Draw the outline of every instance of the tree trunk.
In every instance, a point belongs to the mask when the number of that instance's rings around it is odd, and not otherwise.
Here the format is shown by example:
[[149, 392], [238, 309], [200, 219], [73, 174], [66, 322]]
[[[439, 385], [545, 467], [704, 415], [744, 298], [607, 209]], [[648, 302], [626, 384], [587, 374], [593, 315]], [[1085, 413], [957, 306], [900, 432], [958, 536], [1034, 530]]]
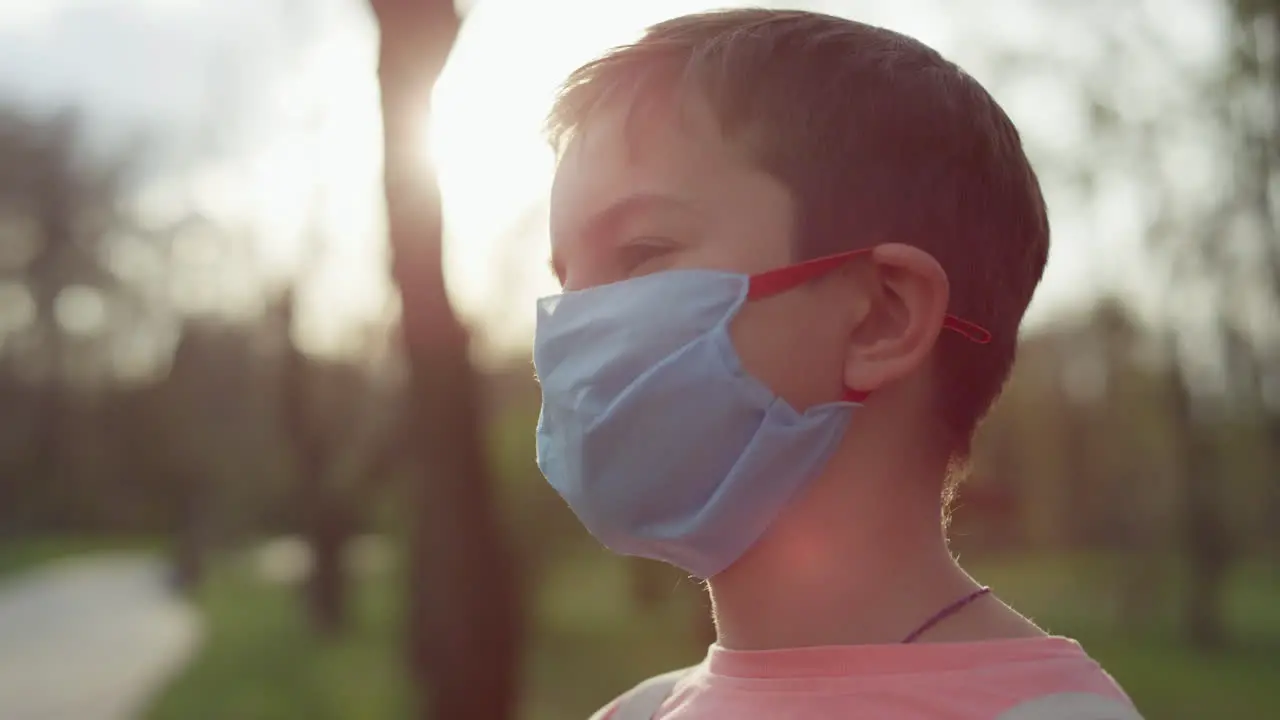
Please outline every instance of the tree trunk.
[[[1265, 501], [1270, 509], [1268, 517], [1280, 519], [1280, 410], [1268, 409], [1266, 421], [1267, 442], [1266, 453], [1267, 471], [1270, 478], [1270, 485], [1265, 486], [1269, 491]], [[1280, 574], [1280, 522], [1271, 522], [1268, 526], [1270, 531], [1271, 566]]]
[[[44, 518], [34, 530], [41, 532], [69, 532], [77, 530], [75, 520], [69, 512], [71, 506], [68, 495], [70, 481], [66, 457], [68, 428], [70, 411], [63, 372], [55, 369], [40, 387], [37, 433], [32, 449], [32, 477], [43, 489], [38, 496], [43, 504], [36, 512]], [[54, 357], [60, 357], [59, 353], [50, 353]]]
[[[1154, 501], [1130, 490], [1157, 485], [1150, 474], [1141, 471], [1129, 477], [1117, 479], [1126, 486], [1126, 493], [1135, 496], [1128, 498], [1132, 514], [1124, 528], [1125, 538], [1123, 559], [1118, 568], [1122, 576], [1116, 579], [1119, 596], [1118, 618], [1122, 628], [1141, 629], [1152, 624], [1152, 608], [1160, 607], [1161, 593], [1167, 585], [1160, 556], [1161, 540], [1153, 528], [1158, 522], [1152, 517]], [[1142, 482], [1149, 477], [1153, 482]]]
[[296, 294], [291, 287], [277, 301], [274, 318], [285, 349], [282, 372], [281, 417], [293, 451], [293, 470], [299, 510], [311, 561], [306, 581], [302, 585], [302, 600], [313, 628], [322, 635], [333, 636], [342, 633], [347, 627], [347, 587], [343, 564], [343, 550], [350, 533], [349, 510], [341, 506], [329, 484], [329, 467], [331, 460], [329, 445], [316, 429], [310, 399], [314, 388], [310, 361], [293, 340], [291, 333], [295, 311]]
[[344, 551], [351, 536], [351, 530], [344, 510], [327, 502], [324, 507], [309, 518], [308, 541], [311, 554], [311, 565], [305, 590], [308, 609], [314, 628], [323, 634], [331, 636], [340, 634], [347, 628], [349, 616], [348, 609], [348, 586]]
[[191, 430], [185, 414], [180, 411], [192, 400], [189, 393], [202, 374], [200, 352], [192, 323], [183, 326], [169, 375], [163, 382], [157, 404], [149, 416], [149, 428], [161, 443], [161, 471], [167, 474], [171, 483], [170, 506], [173, 520], [172, 579], [175, 589], [190, 594], [198, 588], [204, 577], [210, 540], [210, 504], [212, 499], [205, 469], [193, 464], [187, 439]]
[[189, 595], [197, 589], [204, 577], [206, 545], [204, 514], [205, 500], [201, 491], [203, 486], [199, 470], [171, 467], [166, 469], [170, 474], [176, 490], [173, 506], [175, 510], [171, 576], [174, 589]]
[[1227, 530], [1215, 470], [1214, 452], [1207, 437], [1195, 421], [1192, 398], [1180, 364], [1173, 362], [1171, 393], [1173, 397], [1176, 444], [1183, 454], [1181, 465], [1182, 482], [1181, 523], [1183, 553], [1187, 564], [1186, 593], [1183, 609], [1183, 629], [1189, 641], [1198, 648], [1210, 648], [1220, 645], [1225, 638], [1221, 620], [1221, 598], [1230, 558]]
[[409, 366], [412, 401], [409, 430], [418, 442], [419, 463], [408, 510], [412, 513], [409, 558], [408, 642], [412, 676], [423, 699], [418, 716], [435, 720], [502, 720], [515, 716], [521, 643], [520, 614], [512, 557], [501, 533], [492, 497], [492, 480], [484, 455], [477, 377], [470, 363], [467, 333], [448, 303], [442, 268], [442, 220], [439, 194], [431, 174], [420, 162], [419, 144], [425, 141], [425, 111], [432, 88], [456, 37], [460, 20], [450, 0], [370, 0], [382, 31], [379, 64], [384, 136], [384, 175], [393, 276], [401, 295], [401, 329]]

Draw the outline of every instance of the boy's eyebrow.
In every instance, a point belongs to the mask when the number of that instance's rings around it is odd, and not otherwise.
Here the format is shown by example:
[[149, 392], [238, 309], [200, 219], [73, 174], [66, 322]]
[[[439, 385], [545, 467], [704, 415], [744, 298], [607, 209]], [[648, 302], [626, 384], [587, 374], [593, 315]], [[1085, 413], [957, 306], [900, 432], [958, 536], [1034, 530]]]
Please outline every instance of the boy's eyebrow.
[[[624, 227], [631, 218], [659, 210], [674, 210], [687, 213], [693, 211], [692, 205], [685, 200], [676, 196], [662, 193], [642, 192], [625, 196], [593, 215], [582, 226], [579, 237], [588, 242], [597, 242], [602, 238], [610, 237], [620, 228]], [[550, 268], [562, 285], [564, 284], [564, 266], [561, 258], [557, 257], [553, 249], [550, 261]]]
[[692, 207], [690, 203], [676, 196], [661, 193], [643, 192], [625, 196], [591, 217], [583, 226], [583, 236], [587, 238], [601, 237], [625, 225], [627, 220], [639, 215], [658, 210], [675, 210], [681, 212], [692, 212]]

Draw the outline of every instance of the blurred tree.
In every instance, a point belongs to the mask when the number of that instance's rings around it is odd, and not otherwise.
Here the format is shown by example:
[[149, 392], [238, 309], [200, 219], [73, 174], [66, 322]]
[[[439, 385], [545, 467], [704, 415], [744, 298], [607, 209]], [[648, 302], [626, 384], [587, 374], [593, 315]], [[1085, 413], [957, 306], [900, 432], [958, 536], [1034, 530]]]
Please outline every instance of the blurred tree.
[[[1228, 58], [1221, 75], [1202, 89], [1205, 106], [1216, 123], [1229, 168], [1227, 186], [1216, 207], [1209, 208], [1196, 231], [1181, 237], [1188, 242], [1169, 244], [1182, 276], [1208, 281], [1216, 308], [1217, 351], [1227, 372], [1253, 367], [1260, 356], [1274, 369], [1280, 369], [1280, 354], [1275, 346], [1276, 338], [1243, 332], [1251, 316], [1269, 318], [1273, 331], [1275, 318], [1280, 317], [1280, 200], [1275, 188], [1280, 187], [1280, 0], [1227, 0], [1232, 19], [1228, 27]], [[1220, 601], [1229, 563], [1233, 555], [1224, 495], [1229, 484], [1221, 454], [1196, 431], [1197, 407], [1184, 368], [1174, 373], [1175, 417], [1186, 444], [1183, 508], [1184, 543], [1191, 573], [1183, 626], [1192, 641], [1205, 647], [1223, 642]], [[1273, 450], [1269, 471], [1273, 483], [1267, 494], [1274, 498], [1280, 485], [1280, 470]], [[1238, 412], [1243, 406], [1228, 394], [1226, 403]]]
[[[31, 301], [30, 321], [8, 332], [3, 347], [9, 367], [37, 390], [39, 398], [30, 409], [33, 427], [23, 472], [8, 474], [0, 483], [15, 484], [23, 476], [40, 480], [23, 486], [32, 501], [43, 503], [46, 520], [74, 525], [73, 505], [78, 494], [70, 464], [75, 456], [69, 444], [73, 436], [68, 393], [71, 380], [102, 371], [101, 354], [73, 352], [97, 339], [107, 298], [124, 295], [128, 290], [107, 269], [101, 256], [106, 232], [121, 222], [120, 206], [127, 166], [124, 162], [90, 158], [85, 147], [80, 117], [71, 111], [44, 118], [4, 108], [0, 112], [0, 284]], [[6, 497], [17, 496], [20, 488], [0, 486]]]
[[336, 634], [345, 628], [347, 617], [346, 586], [342, 554], [347, 541], [355, 529], [354, 509], [340, 501], [329, 478], [333, 470], [332, 450], [336, 439], [327, 437], [319, 429], [311, 394], [315, 384], [314, 365], [293, 338], [297, 289], [291, 285], [282, 292], [272, 309], [283, 343], [281, 402], [284, 431], [291, 445], [299, 514], [303, 533], [310, 549], [310, 569], [304, 586], [304, 599], [313, 627], [325, 634]]
[[406, 428], [419, 449], [417, 475], [408, 509], [412, 514], [409, 576], [409, 647], [413, 676], [423, 699], [420, 715], [438, 720], [499, 720], [512, 717], [517, 704], [521, 640], [521, 610], [511, 554], [504, 540], [493, 500], [493, 478], [485, 458], [477, 374], [470, 363], [468, 332], [453, 311], [446, 292], [442, 263], [442, 211], [432, 172], [420, 160], [431, 90], [456, 39], [461, 20], [451, 0], [370, 0], [381, 32], [379, 67], [384, 138], [384, 176], [393, 277], [401, 296], [401, 332], [409, 364], [412, 412]]
[[[145, 425], [162, 452], [157, 461], [169, 479], [167, 497], [171, 514], [173, 569], [177, 586], [190, 591], [202, 580], [207, 559], [219, 535], [229, 535], [231, 518], [256, 503], [233, 504], [240, 486], [262, 484], [263, 468], [246, 461], [253, 457], [245, 438], [262, 433], [263, 409], [252, 401], [261, 395], [262, 385], [250, 346], [252, 339], [246, 328], [202, 318], [190, 318], [184, 322], [169, 370], [159, 388]], [[234, 465], [246, 464], [242, 471]]]
[[[1243, 206], [1236, 242], [1247, 244], [1243, 252], [1237, 251], [1236, 271], [1245, 275], [1246, 288], [1261, 285], [1264, 296], [1260, 316], [1272, 332], [1260, 346], [1252, 336], [1228, 343], [1228, 367], [1250, 374], [1254, 397], [1263, 405], [1266, 474], [1271, 481], [1263, 488], [1275, 554], [1280, 559], [1280, 524], [1273, 519], [1280, 517], [1280, 405], [1272, 395], [1269, 405], [1263, 396], [1265, 378], [1280, 384], [1280, 339], [1273, 334], [1280, 318], [1280, 191], [1280, 78], [1280, 0], [1229, 0], [1234, 14], [1232, 65], [1236, 75], [1223, 84], [1238, 91], [1239, 99], [1226, 98], [1221, 104], [1227, 125], [1238, 138], [1236, 149], [1238, 196]], [[1242, 288], [1230, 274], [1222, 280], [1229, 287]], [[1226, 336], [1239, 338], [1238, 326], [1225, 329]]]
[[1223, 516], [1220, 483], [1211, 438], [1197, 418], [1195, 400], [1182, 363], [1174, 363], [1170, 373], [1170, 395], [1173, 401], [1172, 419], [1175, 430], [1176, 446], [1181, 453], [1180, 474], [1182, 493], [1180, 510], [1182, 547], [1189, 571], [1184, 609], [1184, 628], [1190, 641], [1203, 648], [1220, 645], [1224, 638], [1220, 604], [1222, 589], [1231, 555], [1227, 537], [1226, 520]]
[[[1156, 4], [1076, 3], [1062, 20], [1086, 23], [1075, 30], [1091, 37], [1090, 48], [1066, 48], [1085, 102], [1089, 142], [1076, 158], [1059, 158], [1058, 169], [1094, 203], [1120, 189], [1140, 216], [1156, 259], [1168, 261], [1141, 268], [1142, 274], [1163, 284], [1163, 317], [1158, 318], [1170, 335], [1161, 349], [1173, 367], [1164, 384], [1164, 400], [1146, 404], [1167, 410], [1169, 445], [1176, 447], [1180, 550], [1190, 574], [1182, 626], [1191, 640], [1209, 645], [1221, 637], [1216, 599], [1234, 556], [1230, 495], [1238, 488], [1216, 436], [1224, 417], [1239, 417], [1248, 409], [1189, 366], [1242, 367], [1256, 359], [1266, 376], [1280, 369], [1274, 318], [1280, 315], [1280, 238], [1276, 210], [1280, 163], [1280, 0], [1215, 0], [1221, 43], [1207, 53], [1188, 53], [1185, 35], [1166, 32], [1170, 25], [1151, 16], [1164, 10]], [[1108, 462], [1133, 482], [1132, 461], [1113, 454]], [[1276, 498], [1278, 479], [1269, 488], [1254, 484], [1246, 492]], [[1148, 546], [1143, 531], [1130, 527], [1127, 543]], [[1028, 59], [1024, 66], [1042, 71], [1051, 53]], [[1270, 478], [1280, 477], [1272, 451]], [[1245, 329], [1239, 342], [1230, 342], [1233, 331]], [[1138, 502], [1138, 492], [1123, 502]]]
[[316, 415], [318, 408], [312, 397], [317, 378], [314, 364], [297, 342], [296, 308], [299, 285], [303, 278], [314, 272], [323, 254], [323, 241], [318, 229], [318, 201], [313, 211], [313, 227], [306, 238], [302, 257], [293, 279], [273, 302], [269, 314], [279, 336], [282, 354], [281, 373], [281, 415], [284, 433], [291, 445], [293, 474], [302, 532], [310, 551], [309, 571], [303, 586], [303, 600], [313, 627], [324, 635], [336, 635], [347, 625], [347, 588], [343, 552], [348, 540], [355, 531], [356, 513], [353, 506], [343, 502], [333, 485], [335, 459], [333, 450], [340, 441], [321, 431]]
[[295, 339], [296, 281], [285, 288], [272, 304], [268, 314], [281, 343], [280, 411], [285, 440], [289, 444], [298, 521], [310, 549], [310, 569], [303, 587], [303, 599], [314, 628], [327, 636], [342, 632], [348, 624], [348, 582], [345, 560], [349, 542], [364, 523], [381, 487], [392, 477], [405, 449], [400, 437], [401, 411], [396, 399], [379, 390], [367, 369], [350, 359], [325, 360], [308, 355]]

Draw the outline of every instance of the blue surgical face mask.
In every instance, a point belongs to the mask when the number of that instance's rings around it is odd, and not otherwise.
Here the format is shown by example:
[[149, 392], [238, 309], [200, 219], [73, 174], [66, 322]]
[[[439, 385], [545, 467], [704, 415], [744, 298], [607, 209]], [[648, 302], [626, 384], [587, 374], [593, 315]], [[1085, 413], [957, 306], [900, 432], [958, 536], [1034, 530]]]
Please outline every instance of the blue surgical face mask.
[[859, 395], [798, 411], [745, 371], [728, 333], [731, 320], [747, 301], [787, 290], [849, 260], [851, 252], [755, 276], [710, 270], [671, 270], [539, 300], [534, 359], [544, 398], [537, 430], [537, 458], [540, 469], [585, 526], [602, 543], [615, 552], [668, 562], [700, 578], [712, 577], [734, 562], [759, 538], [790, 500], [823, 468], [843, 436]]

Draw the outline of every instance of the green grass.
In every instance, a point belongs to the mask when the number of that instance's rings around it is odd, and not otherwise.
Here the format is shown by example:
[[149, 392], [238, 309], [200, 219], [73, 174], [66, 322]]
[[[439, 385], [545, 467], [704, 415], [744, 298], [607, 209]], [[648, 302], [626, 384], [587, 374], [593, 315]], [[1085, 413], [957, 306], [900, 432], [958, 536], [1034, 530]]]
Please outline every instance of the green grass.
[[[397, 598], [400, 586], [392, 576], [383, 576], [360, 585], [353, 629], [342, 638], [327, 640], [315, 636], [306, 625], [295, 589], [262, 582], [244, 562], [224, 563], [215, 570], [196, 598], [207, 618], [207, 632], [201, 652], [148, 711], [147, 720], [401, 720], [410, 716], [412, 701], [399, 661]], [[705, 649], [679, 642], [679, 627], [692, 624], [690, 593], [677, 592], [652, 615], [638, 618], [629, 610], [622, 564], [594, 555], [598, 562], [567, 563], [546, 586], [533, 611], [535, 629], [525, 672], [526, 681], [524, 717], [533, 720], [585, 718], [608, 699], [648, 675], [696, 660]]]
[[199, 602], [207, 617], [207, 635], [199, 656], [149, 710], [150, 720], [270, 720], [281, 718], [316, 720], [376, 720], [409, 718], [408, 695], [396, 654], [394, 618], [398, 617], [392, 583], [363, 583], [353, 604], [355, 631], [340, 639], [324, 639], [310, 632], [296, 592], [292, 588], [264, 583], [243, 562], [217, 568], [200, 591]]
[[1137, 618], [1123, 618], [1115, 579], [1127, 570], [1122, 561], [1091, 558], [1070, 558], [1052, 562], [1030, 559], [977, 562], [970, 568], [1005, 599], [1050, 631], [1075, 638], [1124, 687], [1148, 720], [1190, 720], [1197, 717], [1248, 720], [1280, 717], [1280, 581], [1280, 569], [1256, 563], [1241, 563], [1229, 577], [1224, 597], [1224, 618], [1230, 641], [1226, 649], [1199, 653], [1182, 642], [1178, 628], [1180, 585], [1186, 581], [1170, 561], [1156, 571], [1157, 587]]
[[[324, 643], [306, 629], [292, 589], [260, 584], [243, 567], [220, 568], [200, 598], [210, 623], [204, 652], [153, 709], [149, 720], [271, 720], [289, 718], [388, 720], [408, 717], [409, 699], [398, 664], [396, 596], [399, 587], [386, 577], [360, 588], [357, 629], [345, 640]], [[1109, 581], [1117, 569], [1095, 559], [992, 560], [975, 564], [976, 574], [1051, 630], [1076, 637], [1125, 686], [1149, 720], [1185, 720], [1208, 717], [1241, 720], [1280, 717], [1280, 587], [1280, 574], [1270, 568], [1243, 565], [1233, 576], [1226, 600], [1234, 642], [1231, 649], [1212, 654], [1197, 654], [1177, 640], [1169, 608], [1153, 609], [1154, 621], [1126, 631], [1118, 624]], [[696, 590], [673, 581], [670, 597], [648, 612], [637, 611], [629, 597], [625, 565], [596, 551], [560, 564], [546, 574], [532, 611], [533, 629], [525, 671], [524, 720], [583, 719], [605, 701], [647, 675], [696, 661], [704, 650], [695, 638]]]
[[156, 551], [160, 546], [159, 541], [145, 538], [122, 537], [115, 538], [60, 536], [28, 538], [0, 543], [0, 582], [15, 575], [56, 561], [94, 553], [121, 551]]
[[1190, 720], [1194, 718], [1221, 718], [1233, 720], [1265, 720], [1280, 716], [1280, 659], [1280, 645], [1265, 646], [1244, 644], [1236, 649], [1206, 655], [1194, 653], [1170, 637], [1150, 637], [1136, 640], [1096, 629], [1075, 635], [1095, 658], [1121, 683], [1148, 720]]
[[696, 624], [703, 617], [698, 602], [700, 590], [673, 573], [670, 593], [660, 604], [644, 612], [636, 607], [628, 590], [627, 563], [592, 551], [588, 557], [564, 563], [548, 576], [536, 601], [530, 651], [526, 662], [523, 717], [527, 720], [585, 719], [606, 702], [646, 677], [697, 662], [706, 653], [706, 644], [698, 639]]

